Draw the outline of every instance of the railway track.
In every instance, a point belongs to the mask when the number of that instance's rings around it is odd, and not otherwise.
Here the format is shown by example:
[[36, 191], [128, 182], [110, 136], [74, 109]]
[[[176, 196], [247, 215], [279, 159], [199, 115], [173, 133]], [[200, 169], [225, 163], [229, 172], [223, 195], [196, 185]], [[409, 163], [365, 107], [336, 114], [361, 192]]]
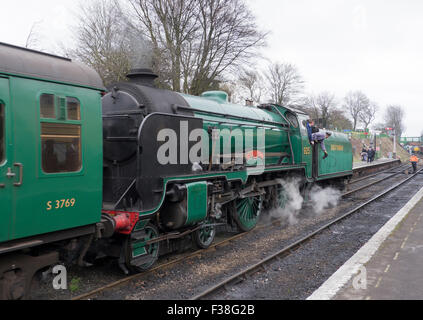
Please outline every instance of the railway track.
[[204, 299], [209, 296], [216, 293], [220, 290], [227, 287], [231, 284], [235, 284], [248, 278], [248, 275], [261, 270], [266, 270], [265, 265], [277, 259], [279, 259], [290, 254], [317, 235], [335, 224], [359, 211], [371, 203], [384, 196], [413, 178], [418, 174], [423, 171], [423, 167], [414, 174], [380, 193], [351, 210], [327, 223], [296, 241], [284, 247], [275, 253], [268, 256], [256, 263], [246, 268], [235, 274], [230, 276], [211, 286], [195, 296], [191, 297], [191, 300], [197, 300]]
[[[257, 232], [268, 227], [273, 224], [278, 223], [278, 219], [270, 223], [258, 226], [248, 233], [240, 233], [222, 240], [213, 244], [208, 249], [201, 249], [164, 263], [159, 264], [155, 267], [145, 272], [128, 276], [100, 287], [93, 290], [71, 298], [71, 300], [79, 300], [92, 298], [103, 292], [133, 280], [140, 279], [150, 274], [153, 274], [167, 267], [181, 263], [188, 260], [193, 257], [200, 255], [204, 253], [218, 249], [218, 248], [243, 237], [252, 232]], [[403, 172], [400, 170], [399, 171], [381, 179], [342, 194], [342, 197], [346, 197], [351, 194], [386, 180]], [[394, 169], [401, 169], [403, 166], [392, 168], [361, 178], [360, 181], [367, 179], [382, 173], [385, 173]], [[366, 204], [375, 200], [366, 202]], [[347, 216], [345, 215], [340, 218]]]
[[[380, 179], [369, 183], [354, 189], [346, 192], [342, 194], [343, 199], [344, 198], [350, 195], [359, 191], [387, 180], [388, 179], [400, 174], [404, 172], [402, 170], [409, 166], [410, 165], [406, 164], [398, 167], [396, 172], [391, 173], [391, 174]], [[380, 174], [385, 173], [386, 173], [393, 170], [392, 169], [392, 168], [388, 169], [373, 175], [365, 177], [359, 180], [360, 182], [364, 180], [368, 179]], [[357, 182], [359, 181], [355, 181], [353, 183]], [[352, 183], [348, 184], [351, 185], [351, 184]]]
[[377, 172], [373, 174], [368, 175], [358, 178], [354, 179], [349, 182], [349, 185], [351, 185], [376, 176], [392, 171], [394, 169], [398, 169], [402, 168], [404, 169], [411, 166], [408, 164], [403, 164], [397, 167], [391, 168], [390, 168]]

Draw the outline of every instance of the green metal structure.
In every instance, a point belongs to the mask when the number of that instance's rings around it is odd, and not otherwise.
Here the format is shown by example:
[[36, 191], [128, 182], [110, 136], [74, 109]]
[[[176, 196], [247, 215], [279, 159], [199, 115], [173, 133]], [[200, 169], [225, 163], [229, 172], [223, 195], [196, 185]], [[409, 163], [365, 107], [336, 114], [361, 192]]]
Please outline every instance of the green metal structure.
[[[24, 59], [28, 56], [32, 57], [34, 53], [9, 46], [3, 46], [0, 52], [0, 100], [3, 115], [1, 119], [3, 154], [0, 160], [0, 213], [1, 217], [0, 242], [97, 223], [100, 219], [102, 202], [101, 196], [102, 184], [102, 173], [101, 169], [102, 155], [101, 148], [102, 138], [101, 104], [100, 85], [94, 86], [88, 81], [80, 84], [81, 79], [67, 78], [59, 73], [61, 66], [64, 70], [74, 64], [69, 60], [38, 54], [35, 65], [22, 65], [6, 64], [11, 54]], [[36, 68], [43, 68], [43, 72], [37, 75]], [[97, 84], [102, 83], [92, 75]], [[83, 78], [85, 68], [80, 71]]]

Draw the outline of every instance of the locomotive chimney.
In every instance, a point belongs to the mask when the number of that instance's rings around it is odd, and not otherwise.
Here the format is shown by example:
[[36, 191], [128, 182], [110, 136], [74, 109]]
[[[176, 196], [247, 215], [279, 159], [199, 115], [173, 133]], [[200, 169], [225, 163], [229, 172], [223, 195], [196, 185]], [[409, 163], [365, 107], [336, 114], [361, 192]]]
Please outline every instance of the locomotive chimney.
[[144, 68], [140, 68], [138, 69], [131, 69], [127, 75], [127, 78], [129, 78], [131, 82], [134, 82], [141, 85], [147, 86], [154, 87], [154, 80], [159, 76], [150, 69]]

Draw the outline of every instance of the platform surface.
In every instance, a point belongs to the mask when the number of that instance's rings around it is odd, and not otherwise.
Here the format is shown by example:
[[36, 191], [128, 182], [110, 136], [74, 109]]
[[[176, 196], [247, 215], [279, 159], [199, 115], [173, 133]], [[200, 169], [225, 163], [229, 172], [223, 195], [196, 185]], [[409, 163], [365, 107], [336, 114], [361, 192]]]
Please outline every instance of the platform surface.
[[393, 162], [391, 161], [396, 161], [395, 159], [383, 158], [380, 159], [372, 161], [374, 162], [369, 162], [359, 161], [353, 162], [353, 169], [361, 168], [369, 166], [377, 165], [382, 163]]
[[340, 300], [376, 300], [389, 299], [400, 300], [423, 299], [423, 188], [420, 188], [406, 204], [392, 217], [349, 259], [318, 288], [306, 300], [326, 300], [331, 299]]
[[362, 280], [364, 274], [362, 270], [355, 276], [335, 295], [333, 299], [355, 299], [378, 300], [382, 299], [407, 300], [423, 299], [423, 199], [420, 199], [418, 203], [410, 210], [403, 220], [399, 223], [394, 231], [389, 235], [369, 261], [364, 265], [366, 277], [366, 285], [364, 286]]

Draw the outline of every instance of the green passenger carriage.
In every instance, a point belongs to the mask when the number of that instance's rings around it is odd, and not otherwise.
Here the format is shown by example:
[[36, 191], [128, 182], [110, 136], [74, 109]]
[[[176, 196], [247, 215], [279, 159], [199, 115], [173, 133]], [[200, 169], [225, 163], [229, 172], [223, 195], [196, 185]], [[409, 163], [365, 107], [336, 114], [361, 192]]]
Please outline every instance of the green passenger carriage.
[[84, 66], [73, 63], [68, 59], [39, 54], [9, 46], [2, 45], [0, 53], [0, 100], [2, 111], [2, 143], [4, 152], [0, 161], [0, 181], [1, 185], [0, 198], [2, 219], [0, 237], [1, 242], [97, 223], [100, 219], [102, 174], [99, 165], [102, 161], [101, 111], [100, 91], [102, 85], [98, 75]]
[[[305, 124], [308, 116], [300, 111], [273, 104], [250, 107], [228, 103], [227, 94], [219, 91], [207, 92], [197, 97], [159, 89], [154, 86], [155, 75], [150, 70], [134, 69], [128, 76], [129, 82], [116, 83], [106, 90], [96, 72], [68, 59], [0, 43], [0, 298], [24, 298], [32, 278], [37, 271], [61, 261], [83, 265], [101, 255], [116, 257], [124, 272], [145, 270], [152, 266], [161, 252], [172, 250], [177, 240], [189, 237], [202, 249], [211, 244], [219, 226], [245, 231], [254, 228], [262, 211], [280, 205], [281, 179], [300, 176], [302, 193], [314, 183], [340, 183], [352, 176], [352, 148], [346, 135], [335, 132], [325, 143], [330, 156], [323, 161], [319, 147], [309, 145]], [[190, 136], [196, 129], [202, 136]], [[199, 154], [197, 150], [209, 150], [206, 154]], [[177, 156], [172, 158], [171, 152], [177, 150]], [[169, 129], [175, 134], [162, 134]]]

